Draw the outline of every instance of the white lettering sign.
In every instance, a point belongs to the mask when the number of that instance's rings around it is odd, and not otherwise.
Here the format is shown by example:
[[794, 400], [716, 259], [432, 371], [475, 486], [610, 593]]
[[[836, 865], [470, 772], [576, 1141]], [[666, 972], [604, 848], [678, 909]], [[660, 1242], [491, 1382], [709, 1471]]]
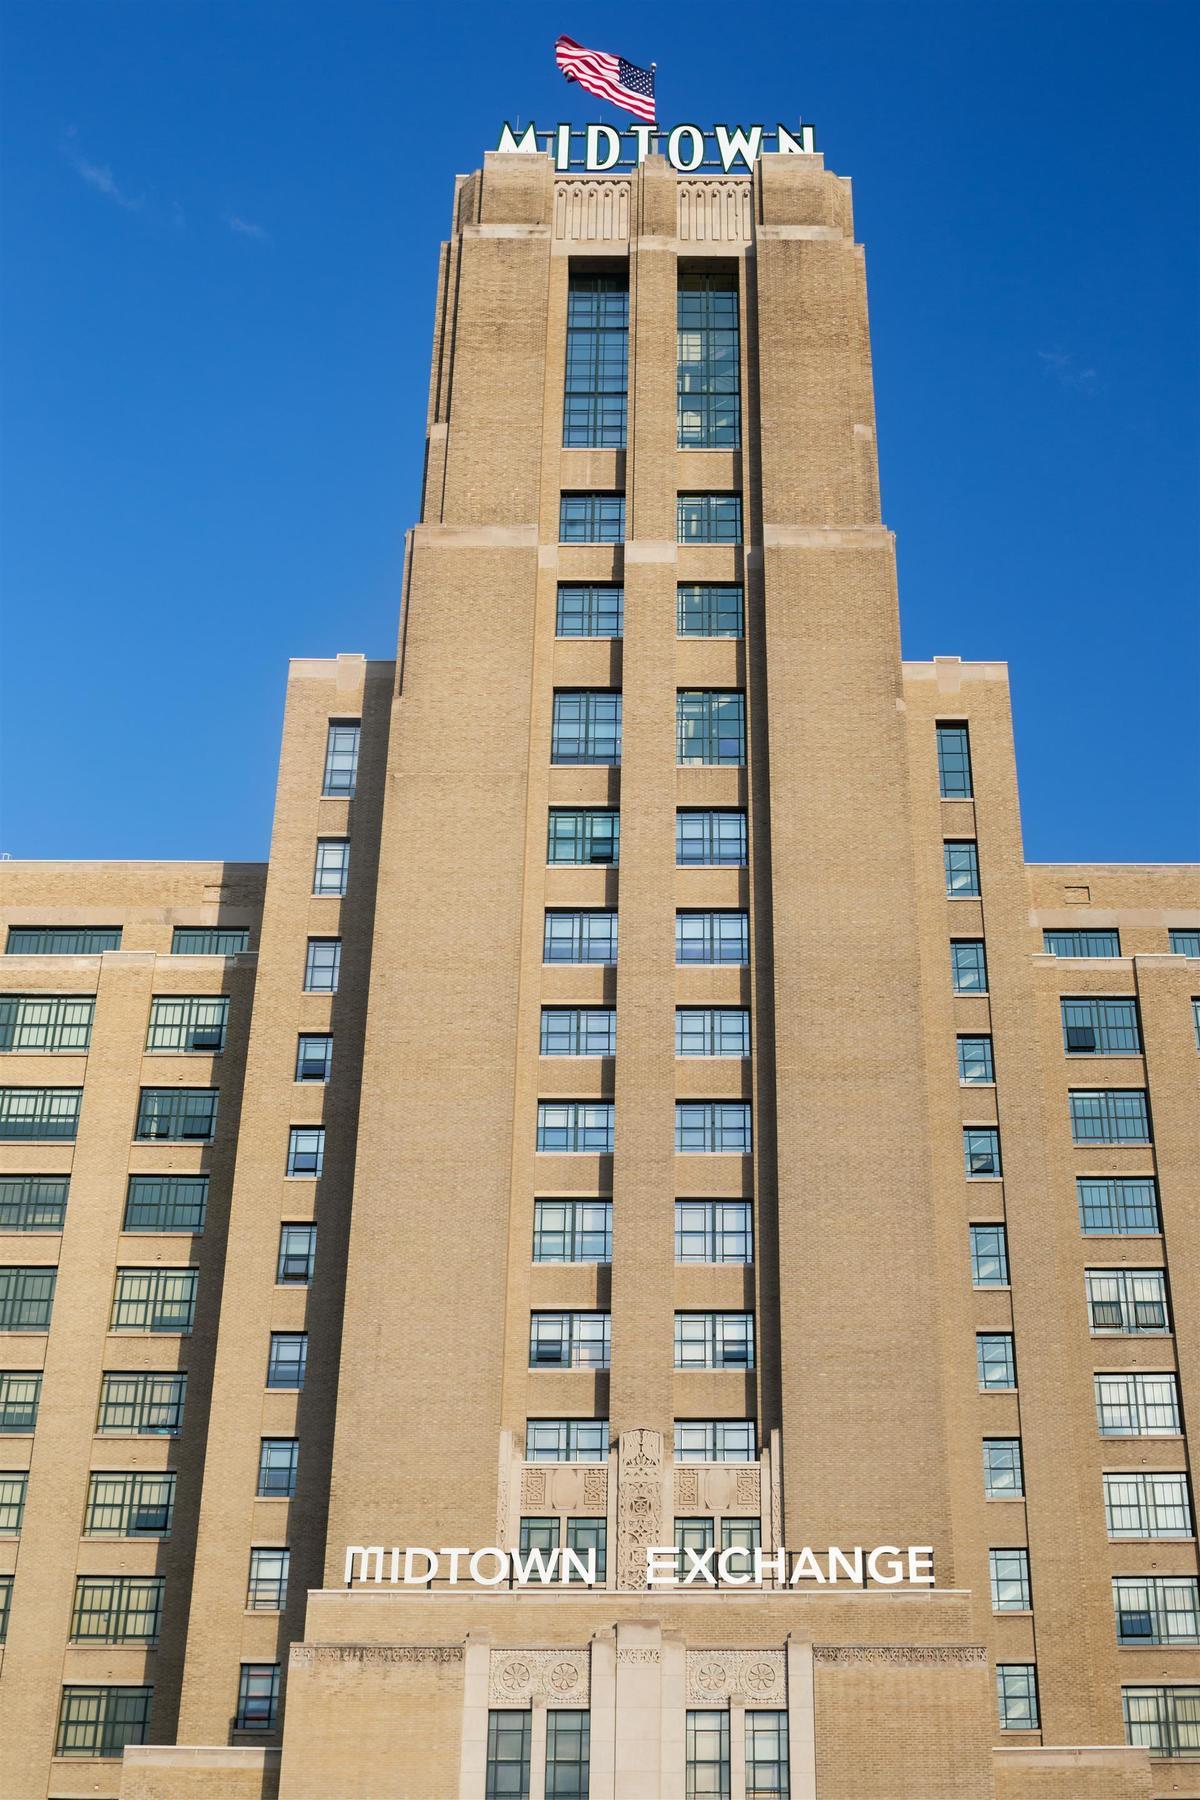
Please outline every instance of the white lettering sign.
[[[762, 1585], [766, 1581], [794, 1588], [806, 1582], [835, 1585], [840, 1579], [861, 1587], [866, 1579], [880, 1585], [934, 1585], [932, 1546], [811, 1549], [746, 1552], [733, 1546], [718, 1553], [714, 1545], [699, 1551], [673, 1546], [648, 1546], [645, 1551], [648, 1587]], [[589, 1587], [598, 1585], [595, 1548], [581, 1553], [571, 1549], [517, 1551], [493, 1546], [472, 1551], [464, 1547], [394, 1547], [353, 1545], [345, 1550], [344, 1583], [348, 1588], [365, 1583], [425, 1588], [463, 1583], [484, 1587], [545, 1585], [570, 1582]]]
[[559, 172], [603, 173], [636, 167], [652, 154], [661, 153], [679, 173], [747, 171], [762, 154], [815, 154], [814, 127], [800, 123], [794, 132], [780, 123], [773, 131], [763, 125], [739, 126], [717, 125], [708, 130], [691, 123], [680, 124], [665, 132], [647, 124], [634, 124], [621, 130], [606, 124], [592, 124], [580, 129], [564, 123], [540, 131], [533, 122], [522, 129], [505, 122], [500, 133], [497, 152], [512, 154], [550, 153]]

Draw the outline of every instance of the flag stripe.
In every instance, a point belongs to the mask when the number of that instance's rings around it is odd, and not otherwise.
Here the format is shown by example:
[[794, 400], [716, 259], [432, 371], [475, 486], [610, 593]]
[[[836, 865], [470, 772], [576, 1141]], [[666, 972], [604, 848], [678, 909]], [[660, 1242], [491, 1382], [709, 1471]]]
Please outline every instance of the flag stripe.
[[555, 55], [557, 65], [568, 80], [576, 80], [588, 92], [610, 101], [615, 105], [652, 124], [656, 120], [653, 72], [641, 69], [612, 54], [587, 49], [564, 35], [556, 40]]

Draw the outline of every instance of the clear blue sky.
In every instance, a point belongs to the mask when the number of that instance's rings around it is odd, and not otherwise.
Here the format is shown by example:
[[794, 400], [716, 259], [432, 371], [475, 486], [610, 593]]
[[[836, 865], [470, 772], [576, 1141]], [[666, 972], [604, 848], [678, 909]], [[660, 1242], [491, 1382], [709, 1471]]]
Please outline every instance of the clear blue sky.
[[504, 119], [619, 119], [560, 79], [551, 60], [556, 32], [659, 66], [660, 121], [813, 121], [829, 166], [855, 181], [857, 229], [868, 250], [885, 518], [898, 536], [905, 655], [1007, 658], [1012, 670], [1028, 856], [1034, 859], [1188, 860], [1200, 853], [1198, 531], [1197, 77], [1200, 10], [1191, 0], [981, 0], [659, 5], [424, 5], [335, 0], [7, 0], [3, 131], [4, 339], [3, 543], [6, 789], [0, 848], [16, 856], [260, 858], [267, 849], [286, 657], [393, 653], [404, 533], [417, 507], [437, 247], [448, 226], [452, 177], [475, 166]]

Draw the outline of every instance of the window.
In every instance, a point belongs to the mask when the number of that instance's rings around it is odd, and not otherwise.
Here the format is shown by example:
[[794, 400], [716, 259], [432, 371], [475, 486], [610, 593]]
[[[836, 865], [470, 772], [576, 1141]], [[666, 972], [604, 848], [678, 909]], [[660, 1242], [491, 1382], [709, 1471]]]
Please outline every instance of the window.
[[680, 544], [693, 543], [708, 543], [741, 544], [743, 540], [742, 499], [740, 493], [724, 492], [680, 493], [677, 498], [677, 540]]
[[624, 447], [626, 440], [629, 293], [627, 275], [570, 275], [568, 294], [563, 447]]
[[1195, 1576], [1140, 1576], [1136, 1577], [1114, 1577], [1112, 1585], [1118, 1642], [1122, 1644], [1153, 1645], [1200, 1644], [1200, 1604]]
[[616, 1014], [614, 1008], [571, 1008], [543, 1007], [541, 1014], [540, 1053], [544, 1056], [613, 1056], [616, 1048]]
[[625, 497], [623, 493], [605, 492], [562, 493], [560, 501], [560, 543], [622, 543], [625, 535]]
[[1036, 1670], [1035, 1664], [998, 1664], [996, 1671], [999, 1720], [1000, 1729], [1024, 1731], [1037, 1729], [1039, 1724]]
[[753, 1260], [751, 1205], [746, 1201], [696, 1200], [677, 1200], [675, 1204], [675, 1259], [677, 1263], [730, 1263], [749, 1265]]
[[1107, 1473], [1103, 1477], [1107, 1531], [1110, 1538], [1189, 1538], [1193, 1533], [1186, 1474], [1181, 1473], [1131, 1473]]
[[165, 1176], [133, 1175], [129, 1178], [123, 1227], [126, 1232], [152, 1231], [202, 1233], [205, 1224], [209, 1178], [205, 1176]]
[[985, 948], [982, 940], [952, 940], [950, 946], [953, 991], [957, 994], [986, 993], [988, 988]]
[[1073, 1141], [1078, 1144], [1100, 1143], [1113, 1144], [1126, 1143], [1145, 1144], [1151, 1142], [1145, 1090], [1137, 1089], [1106, 1089], [1095, 1091], [1073, 1090], [1068, 1094]]
[[531, 1316], [531, 1328], [529, 1366], [533, 1368], [550, 1367], [596, 1369], [608, 1369], [610, 1353], [610, 1314], [602, 1312], [534, 1312]]
[[980, 897], [977, 845], [973, 840], [947, 840], [944, 844], [944, 857], [946, 892], [949, 898]]
[[129, 1436], [152, 1435], [177, 1435], [182, 1430], [187, 1374], [106, 1373], [102, 1377], [97, 1429], [99, 1434]]
[[549, 814], [547, 864], [592, 865], [616, 865], [619, 857], [619, 813], [614, 809], [582, 808], [551, 808]]
[[235, 1729], [241, 1731], [272, 1731], [276, 1722], [280, 1681], [280, 1665], [276, 1663], [241, 1663]]
[[24, 1371], [0, 1370], [0, 1433], [25, 1435], [33, 1432], [36, 1426], [41, 1391], [42, 1375], [39, 1371]]
[[944, 799], [973, 798], [973, 789], [968, 727], [965, 723], [939, 723], [936, 729], [940, 795]]
[[1003, 1224], [979, 1224], [969, 1226], [973, 1286], [979, 1287], [1008, 1286], [1009, 1278], [1005, 1228]]
[[723, 1517], [720, 1522], [720, 1552], [732, 1552], [726, 1566], [731, 1574], [752, 1576], [755, 1568], [754, 1552], [761, 1549], [761, 1527], [759, 1518]]
[[1200, 959], [1200, 930], [1192, 929], [1173, 930], [1169, 931], [1169, 944], [1171, 953]]
[[1140, 1270], [1085, 1270], [1091, 1334], [1163, 1334], [1168, 1332], [1169, 1324], [1164, 1271], [1160, 1269]]
[[1104, 1177], [1080, 1177], [1076, 1184], [1083, 1235], [1157, 1235], [1160, 1230], [1160, 1224], [1156, 1183], [1153, 1177], [1120, 1178]]
[[1016, 1385], [1016, 1378], [1013, 1336], [1008, 1333], [981, 1333], [976, 1336], [978, 1376], [980, 1391], [1013, 1389]]
[[559, 584], [557, 592], [556, 621], [556, 636], [560, 638], [621, 638], [623, 634], [624, 606], [624, 587], [618, 584], [606, 583], [587, 583], [583, 584]]
[[723, 583], [719, 584], [677, 584], [677, 636], [682, 637], [725, 638], [741, 639], [744, 635], [743, 589], [740, 584]]
[[172, 955], [216, 955], [228, 957], [244, 953], [249, 949], [249, 930], [244, 928], [190, 927], [176, 927], [173, 932]]
[[55, 1290], [57, 1270], [53, 1267], [10, 1266], [0, 1268], [0, 1331], [26, 1331], [43, 1332], [49, 1330]]
[[682, 691], [677, 692], [677, 761], [679, 765], [743, 766], [745, 762], [745, 736], [744, 697], [740, 691]]
[[682, 272], [677, 295], [678, 447], [736, 448], [739, 443], [739, 398], [740, 384], [738, 294], [734, 273]]
[[1043, 931], [1043, 953], [1070, 958], [1115, 958], [1120, 956], [1119, 933], [1115, 930], [1069, 930], [1047, 929]]
[[0, 1052], [85, 1052], [89, 1047], [95, 1001], [90, 997], [27, 995], [2, 995], [0, 999]]
[[214, 1138], [218, 1104], [218, 1091], [214, 1089], [190, 1088], [142, 1088], [136, 1126], [136, 1136], [139, 1140], [210, 1141]]
[[551, 759], [556, 765], [589, 765], [618, 766], [621, 758], [622, 695], [618, 692], [593, 689], [556, 692], [554, 698]]
[[709, 1515], [697, 1518], [676, 1517], [674, 1521], [674, 1545], [676, 1552], [676, 1566], [685, 1573], [693, 1567], [683, 1553], [689, 1551], [699, 1558], [715, 1546], [715, 1519]]
[[322, 794], [327, 797], [354, 798], [360, 742], [360, 722], [356, 720], [331, 720], [329, 724]]
[[69, 1686], [63, 1686], [55, 1749], [56, 1756], [80, 1756], [92, 1758], [119, 1758], [125, 1746], [145, 1744], [153, 1688], [125, 1686]]
[[585, 1800], [589, 1792], [590, 1716], [588, 1711], [581, 1709], [550, 1709], [546, 1716], [546, 1737], [545, 1792], [546, 1800]]
[[157, 1642], [161, 1618], [163, 1578], [132, 1576], [79, 1576], [76, 1582], [70, 1638], [72, 1642], [113, 1644]]
[[313, 895], [343, 896], [347, 890], [350, 852], [350, 841], [345, 838], [318, 838], [317, 842], [313, 881]]
[[746, 1766], [746, 1800], [785, 1800], [790, 1793], [788, 1735], [788, 1714], [784, 1711], [747, 1710], [745, 1714]]
[[[595, 1580], [602, 1583], [606, 1575], [607, 1528], [605, 1519], [573, 1518], [565, 1521], [565, 1548], [579, 1557], [586, 1567], [590, 1559]], [[519, 1547], [522, 1555], [538, 1550], [547, 1556], [561, 1548], [562, 1522], [557, 1516], [523, 1517], [520, 1521]], [[582, 1579], [573, 1572], [569, 1576], [562, 1574], [559, 1579]]]
[[1102, 1436], [1177, 1436], [1181, 1430], [1176, 1379], [1173, 1373], [1144, 1373], [1140, 1372], [1098, 1373], [1094, 1377], [1096, 1407], [1099, 1430]]
[[299, 1035], [295, 1076], [297, 1082], [327, 1083], [331, 1079], [333, 1044], [332, 1035], [327, 1033], [308, 1033]]
[[689, 1710], [686, 1714], [686, 1800], [730, 1800], [731, 1790], [729, 1710]]
[[752, 1148], [751, 1109], [748, 1103], [724, 1102], [682, 1102], [676, 1101], [676, 1153], [732, 1153], [749, 1154]]
[[754, 1323], [752, 1314], [732, 1312], [676, 1312], [675, 1317], [675, 1365], [676, 1369], [711, 1368], [753, 1369], [754, 1364]]
[[257, 1487], [258, 1497], [293, 1497], [296, 1488], [299, 1442], [294, 1438], [262, 1438], [260, 1442], [260, 1454]]
[[531, 1711], [527, 1710], [489, 1710], [488, 1727], [485, 1800], [530, 1800]]
[[150, 1269], [118, 1268], [110, 1324], [110, 1331], [185, 1333], [192, 1331], [198, 1276], [197, 1269], [154, 1268]]
[[289, 1333], [271, 1332], [266, 1379], [267, 1389], [301, 1390], [304, 1386], [307, 1356], [307, 1333]]
[[0, 1576], [0, 1645], [5, 1644], [10, 1613], [14, 1578], [10, 1575]]
[[1194, 998], [1192, 1001], [1193, 1023], [1196, 1040], [1198, 1049], [1200, 1049], [1200, 998]]
[[674, 1425], [674, 1454], [676, 1462], [747, 1462], [757, 1460], [755, 1424], [753, 1420], [675, 1420]]
[[1200, 1751], [1200, 1686], [1164, 1686], [1122, 1687], [1122, 1700], [1126, 1739], [1128, 1745], [1146, 1747], [1155, 1757], [1171, 1757]]
[[325, 1128], [292, 1126], [289, 1132], [289, 1137], [286, 1172], [289, 1177], [319, 1178], [323, 1172], [323, 1165], [325, 1142]]
[[748, 915], [741, 911], [679, 911], [676, 915], [676, 963], [680, 965], [693, 964], [746, 964], [749, 956], [749, 936]]
[[609, 1153], [613, 1150], [614, 1134], [614, 1108], [612, 1103], [577, 1102], [538, 1102], [537, 1151], [555, 1153]]
[[544, 927], [544, 963], [596, 963], [612, 966], [617, 960], [617, 914], [615, 910], [575, 911], [563, 910], [546, 910]]
[[40, 1140], [74, 1140], [77, 1134], [83, 1088], [22, 1088], [0, 1087], [0, 1142]]
[[5, 953], [9, 955], [94, 955], [121, 949], [122, 928], [36, 927], [9, 927]]
[[745, 1056], [750, 1054], [749, 1012], [742, 1008], [685, 1008], [676, 1008], [676, 1034], [675, 1051], [677, 1056]]
[[219, 1053], [225, 1046], [229, 1002], [226, 997], [153, 997], [146, 1046], [146, 1053], [199, 1052]]
[[290, 1558], [290, 1550], [285, 1547], [251, 1548], [249, 1575], [246, 1605], [248, 1610], [282, 1611], [286, 1603]]
[[340, 939], [308, 938], [307, 945], [304, 985], [304, 991], [336, 993], [338, 989], [342, 945]]
[[168, 1536], [172, 1526], [176, 1481], [175, 1473], [153, 1473], [140, 1471], [116, 1472], [91, 1472], [85, 1513], [84, 1536], [140, 1537], [159, 1538]]
[[27, 1491], [28, 1475], [25, 1471], [0, 1472], [0, 1536], [16, 1536], [20, 1534]]
[[610, 1264], [612, 1259], [612, 1202], [607, 1200], [539, 1200], [535, 1201], [533, 1245], [533, 1262]]
[[989, 1085], [995, 1082], [991, 1037], [984, 1036], [959, 1036], [957, 1041], [958, 1066], [960, 1083], [967, 1085]]
[[1133, 999], [1065, 999], [1061, 1001], [1064, 1048], [1069, 1054], [1093, 1054], [1126, 1055], [1139, 1053], [1142, 1049], [1136, 1003]]
[[993, 1549], [989, 1551], [989, 1563], [992, 1607], [994, 1611], [1028, 1611], [1031, 1606], [1028, 1553], [1024, 1548], [1009, 1549]]
[[592, 1419], [528, 1419], [526, 1429], [525, 1460], [540, 1462], [602, 1462], [607, 1460], [609, 1449], [608, 1421]]
[[983, 1445], [984, 1487], [985, 1497], [991, 1499], [1009, 1499], [1023, 1497], [1023, 1474], [1020, 1438], [1007, 1439], [984, 1439]]
[[278, 1284], [290, 1284], [307, 1285], [312, 1279], [315, 1256], [317, 1233], [316, 1224], [281, 1224], [276, 1280]]
[[968, 1126], [963, 1128], [965, 1171], [968, 1179], [992, 1178], [1001, 1176], [999, 1133], [995, 1127]]
[[739, 809], [680, 809], [676, 816], [676, 860], [678, 866], [745, 866], [747, 861], [747, 825], [745, 812]]
[[22, 1175], [0, 1178], [0, 1232], [59, 1232], [63, 1227], [69, 1186], [69, 1176]]

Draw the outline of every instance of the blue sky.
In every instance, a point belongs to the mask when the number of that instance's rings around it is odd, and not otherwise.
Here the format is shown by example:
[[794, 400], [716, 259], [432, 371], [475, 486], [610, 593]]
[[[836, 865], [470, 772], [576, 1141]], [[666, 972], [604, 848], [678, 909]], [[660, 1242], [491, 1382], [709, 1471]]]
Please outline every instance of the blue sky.
[[475, 165], [505, 119], [620, 119], [561, 80], [551, 58], [557, 32], [658, 67], [660, 121], [813, 121], [829, 166], [855, 181], [857, 234], [867, 245], [885, 518], [898, 535], [904, 654], [1007, 658], [1012, 672], [1027, 851], [1031, 859], [1177, 860], [1200, 855], [1197, 207], [1200, 179], [1193, 107], [1200, 11], [1190, 0], [945, 0], [779, 4], [427, 6], [357, 0], [7, 0], [4, 57], [3, 548], [6, 779], [0, 849], [15, 856], [256, 858], [266, 855], [287, 656], [393, 653], [404, 531], [416, 517], [437, 248], [448, 227], [452, 176]]

